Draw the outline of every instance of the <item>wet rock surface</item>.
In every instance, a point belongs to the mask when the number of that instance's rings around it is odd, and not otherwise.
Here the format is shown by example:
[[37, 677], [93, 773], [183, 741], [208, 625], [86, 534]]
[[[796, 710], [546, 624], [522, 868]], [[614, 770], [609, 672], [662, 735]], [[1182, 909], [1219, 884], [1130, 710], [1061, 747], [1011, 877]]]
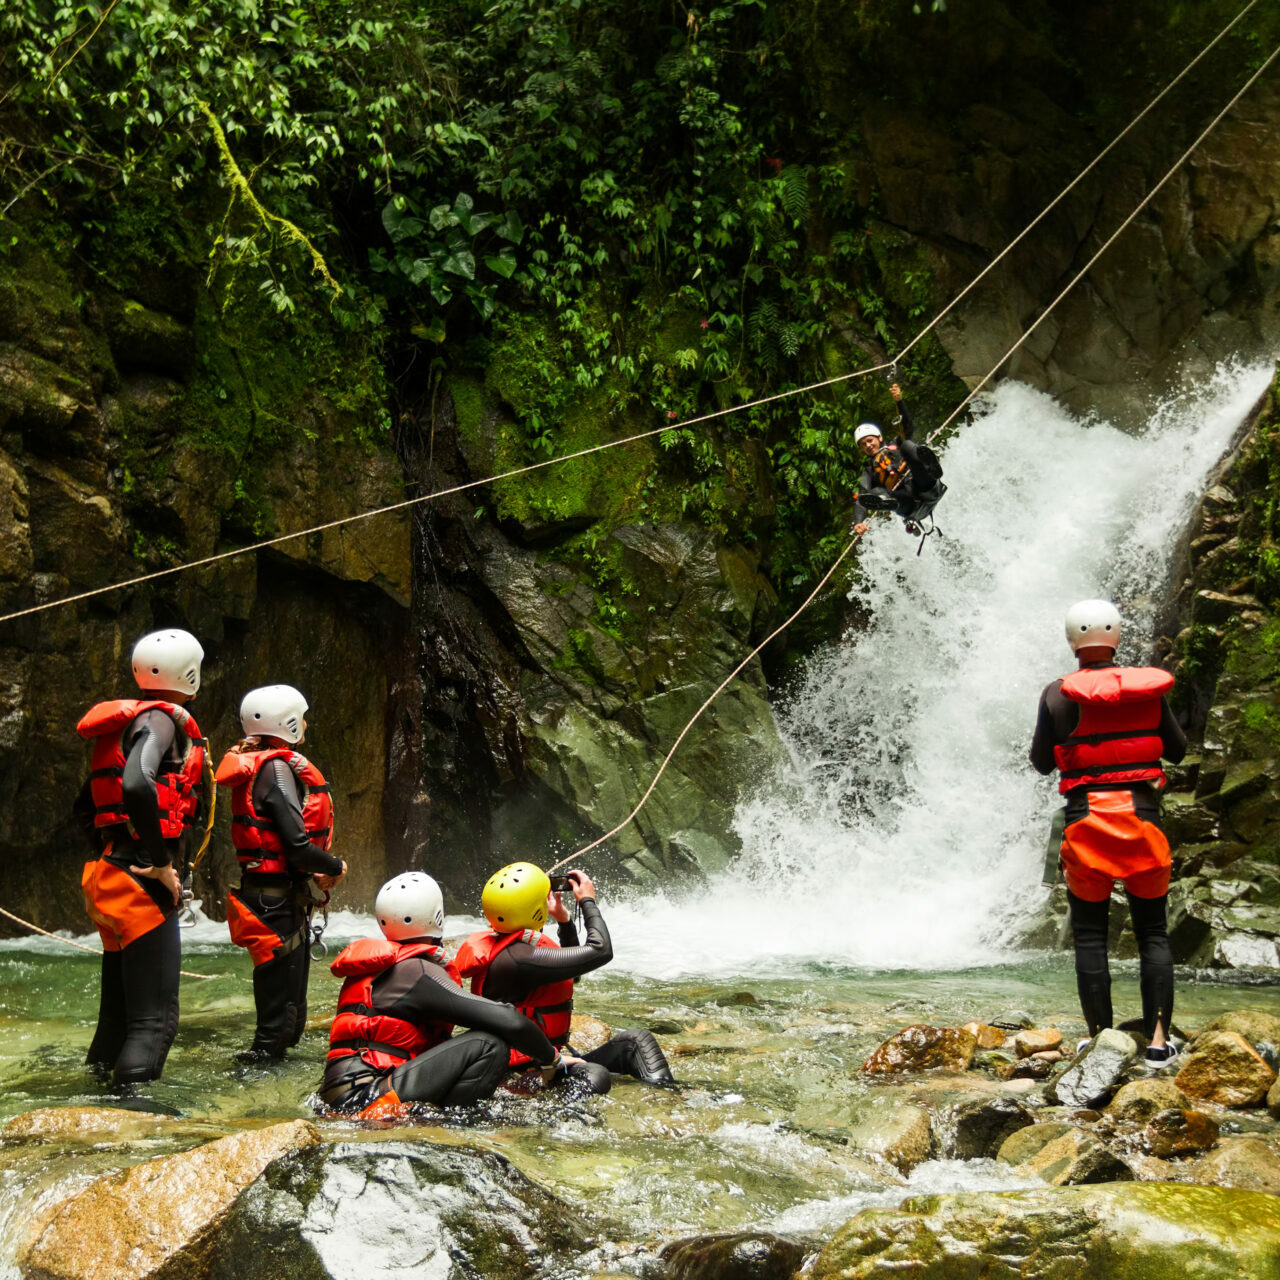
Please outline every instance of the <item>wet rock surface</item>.
[[1025, 1176], [1035, 1176], [1055, 1186], [1122, 1181], [1132, 1178], [1132, 1172], [1124, 1162], [1092, 1134], [1070, 1124], [1050, 1122], [1031, 1126], [1014, 1133], [1000, 1148], [998, 1159]]
[[1210, 1031], [1196, 1038], [1185, 1063], [1175, 1078], [1176, 1085], [1190, 1097], [1229, 1107], [1253, 1106], [1263, 1102], [1277, 1078], [1276, 1073], [1240, 1034], [1229, 1031]]
[[277, 1163], [240, 1198], [210, 1246], [209, 1280], [344, 1280], [357, 1275], [399, 1280], [470, 1280], [478, 1275], [505, 1280], [534, 1276], [557, 1260], [581, 1252], [587, 1236], [582, 1222], [564, 1204], [529, 1181], [500, 1156], [467, 1148], [402, 1142], [367, 1142], [315, 1147]]
[[1147, 1124], [1141, 1135], [1141, 1141], [1150, 1155], [1163, 1159], [1169, 1159], [1196, 1154], [1209, 1150], [1218, 1142], [1219, 1124], [1203, 1112], [1178, 1109], [1169, 1109], [1157, 1113]]
[[856, 1106], [847, 1130], [849, 1146], [858, 1153], [881, 1159], [905, 1174], [930, 1157], [933, 1149], [933, 1130], [929, 1111], [921, 1106], [895, 1098], [872, 1096]]
[[914, 1280], [947, 1280], [980, 1275], [1017, 1277], [1021, 1280], [1054, 1280], [1073, 1275], [1105, 1276], [1110, 1280], [1150, 1280], [1155, 1276], [1188, 1274], [1189, 1245], [1194, 1247], [1196, 1280], [1223, 1280], [1273, 1275], [1280, 1264], [1280, 1220], [1272, 1197], [1252, 1192], [1161, 1183], [1051, 1189], [1008, 1193], [921, 1197], [896, 1210], [868, 1210], [849, 1221], [819, 1255], [809, 1275], [815, 1280], [863, 1280], [886, 1275], [910, 1274]]
[[1108, 1029], [1101, 1032], [1081, 1052], [1051, 1087], [1049, 1095], [1052, 1100], [1067, 1106], [1088, 1107], [1106, 1103], [1117, 1089], [1125, 1071], [1137, 1056], [1138, 1044], [1126, 1033]]
[[935, 1027], [917, 1024], [903, 1029], [880, 1046], [867, 1059], [862, 1071], [870, 1075], [926, 1071], [930, 1070], [963, 1071], [972, 1063], [977, 1038], [965, 1028]]
[[1165, 1079], [1143, 1079], [1128, 1082], [1119, 1089], [1106, 1108], [1107, 1114], [1117, 1121], [1126, 1121], [1144, 1124], [1158, 1113], [1171, 1108], [1185, 1109], [1191, 1106], [1188, 1098], [1172, 1081]]
[[31, 1280], [139, 1280], [145, 1277], [205, 1277], [215, 1252], [214, 1238], [242, 1191], [278, 1159], [319, 1143], [320, 1135], [310, 1123], [294, 1121], [231, 1135], [179, 1154], [155, 1160], [98, 1179], [44, 1216], [33, 1229], [31, 1241], [19, 1256], [19, 1269]]
[[1191, 1175], [1197, 1183], [1270, 1193], [1274, 1196], [1280, 1196], [1280, 1154], [1273, 1145], [1256, 1138], [1238, 1137], [1224, 1139], [1218, 1147], [1193, 1165]]

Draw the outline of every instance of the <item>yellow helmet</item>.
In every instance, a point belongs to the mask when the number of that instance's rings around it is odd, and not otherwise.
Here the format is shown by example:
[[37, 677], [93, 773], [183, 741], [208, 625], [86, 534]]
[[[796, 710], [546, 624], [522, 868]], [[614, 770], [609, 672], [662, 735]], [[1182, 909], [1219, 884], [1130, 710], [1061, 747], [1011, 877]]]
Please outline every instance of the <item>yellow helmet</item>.
[[506, 866], [494, 873], [486, 883], [482, 892], [482, 910], [491, 927], [495, 932], [504, 934], [526, 929], [540, 930], [547, 920], [546, 900], [550, 892], [550, 881], [546, 873], [535, 865], [527, 862], [517, 862]]

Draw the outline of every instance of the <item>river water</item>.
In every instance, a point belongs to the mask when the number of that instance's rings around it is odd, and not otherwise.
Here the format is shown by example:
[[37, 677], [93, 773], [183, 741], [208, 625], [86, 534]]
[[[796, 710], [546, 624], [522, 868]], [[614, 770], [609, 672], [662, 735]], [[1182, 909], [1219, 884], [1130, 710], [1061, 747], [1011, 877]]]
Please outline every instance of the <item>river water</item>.
[[[1259, 367], [1222, 370], [1195, 394], [1158, 406], [1142, 436], [1073, 418], [1047, 398], [1018, 384], [1003, 387], [945, 453], [949, 494], [938, 515], [945, 533], [916, 558], [914, 541], [883, 519], [866, 542], [860, 566], [875, 617], [868, 631], [815, 657], [779, 711], [790, 760], [784, 774], [748, 787], [735, 820], [745, 851], [734, 869], [685, 899], [601, 900], [614, 937], [616, 963], [580, 983], [578, 1007], [616, 1026], [651, 1026], [667, 1049], [682, 1087], [666, 1092], [619, 1080], [609, 1098], [576, 1103], [511, 1097], [446, 1124], [451, 1136], [501, 1151], [539, 1183], [616, 1224], [617, 1240], [756, 1226], [804, 1232], [830, 1229], [861, 1207], [927, 1191], [1018, 1185], [991, 1162], [929, 1161], [904, 1180], [861, 1159], [841, 1138], [870, 1095], [856, 1068], [874, 1044], [909, 1022], [957, 1023], [1019, 1009], [1069, 1035], [1082, 1032], [1068, 956], [1015, 952], [1016, 926], [1042, 903], [1039, 875], [1052, 788], [1026, 767], [1025, 752], [1039, 688], [1069, 666], [1060, 617], [1072, 600], [1095, 593], [1119, 598], [1131, 623], [1121, 657], [1142, 657], [1170, 549], [1210, 471], [1270, 375]], [[217, 976], [184, 983], [182, 1023], [164, 1078], [133, 1103], [185, 1117], [173, 1133], [98, 1147], [0, 1148], [0, 1276], [17, 1231], [40, 1203], [89, 1177], [247, 1125], [311, 1114], [306, 1099], [319, 1080], [336, 985], [322, 964], [311, 975], [313, 1029], [286, 1063], [270, 1069], [237, 1067], [231, 1057], [251, 1036], [252, 1002], [246, 958], [225, 942], [225, 927], [206, 922], [186, 934], [185, 967]], [[81, 1067], [96, 1015], [96, 958], [41, 940], [0, 942], [0, 1120], [41, 1105], [116, 1104]], [[1280, 1013], [1280, 989], [1234, 991], [1210, 984], [1180, 986], [1177, 1021], [1193, 1027], [1221, 1010], [1246, 1004]], [[1138, 1012], [1133, 966], [1116, 965], [1118, 1016]], [[371, 918], [342, 914], [331, 923], [331, 942], [372, 933]], [[451, 919], [448, 931], [461, 934], [475, 922]]]

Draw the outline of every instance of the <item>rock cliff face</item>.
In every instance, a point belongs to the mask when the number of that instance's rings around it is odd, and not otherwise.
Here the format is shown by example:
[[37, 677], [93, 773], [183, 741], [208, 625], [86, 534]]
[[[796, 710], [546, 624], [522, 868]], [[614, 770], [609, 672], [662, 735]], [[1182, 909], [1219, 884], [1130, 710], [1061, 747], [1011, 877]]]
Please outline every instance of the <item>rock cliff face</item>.
[[[191, 282], [139, 279], [140, 298], [98, 290], [77, 297], [68, 265], [32, 249], [5, 266], [0, 288], [0, 609], [15, 610], [397, 499], [405, 489], [395, 454], [357, 442], [353, 415], [305, 386], [288, 400], [289, 423], [274, 422], [262, 379], [264, 354], [242, 360], [242, 383], [228, 388], [221, 380], [229, 352]], [[412, 593], [408, 521], [392, 517], [298, 541], [5, 625], [0, 631], [0, 903], [45, 925], [83, 925], [77, 884], [84, 848], [68, 812], [83, 779], [86, 753], [73, 728], [84, 709], [100, 698], [131, 695], [127, 656], [137, 636], [157, 625], [186, 625], [206, 648], [204, 686], [191, 708], [218, 754], [239, 736], [238, 699], [253, 684], [287, 679], [305, 688], [314, 707], [308, 748], [334, 780], [338, 830], [354, 868], [352, 894], [364, 899], [385, 872], [384, 804], [396, 777], [386, 746], [400, 672], [410, 670], [409, 604]], [[210, 904], [219, 899], [234, 868], [225, 821], [196, 888]], [[247, 415], [240, 456], [211, 439], [233, 410]], [[265, 358], [275, 372], [286, 356], [272, 350]]]

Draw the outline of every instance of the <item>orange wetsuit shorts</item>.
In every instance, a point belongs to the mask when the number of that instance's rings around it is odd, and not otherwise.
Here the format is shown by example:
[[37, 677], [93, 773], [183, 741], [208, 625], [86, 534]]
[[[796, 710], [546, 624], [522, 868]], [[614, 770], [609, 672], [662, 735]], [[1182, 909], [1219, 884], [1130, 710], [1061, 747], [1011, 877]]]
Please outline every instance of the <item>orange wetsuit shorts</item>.
[[1060, 853], [1067, 885], [1072, 894], [1085, 901], [1100, 902], [1109, 897], [1117, 880], [1121, 881], [1128, 892], [1139, 898], [1159, 898], [1169, 891], [1171, 860], [1169, 843], [1160, 827], [1137, 814], [1130, 790], [1107, 790], [1088, 793], [1088, 814], [1065, 827]]

